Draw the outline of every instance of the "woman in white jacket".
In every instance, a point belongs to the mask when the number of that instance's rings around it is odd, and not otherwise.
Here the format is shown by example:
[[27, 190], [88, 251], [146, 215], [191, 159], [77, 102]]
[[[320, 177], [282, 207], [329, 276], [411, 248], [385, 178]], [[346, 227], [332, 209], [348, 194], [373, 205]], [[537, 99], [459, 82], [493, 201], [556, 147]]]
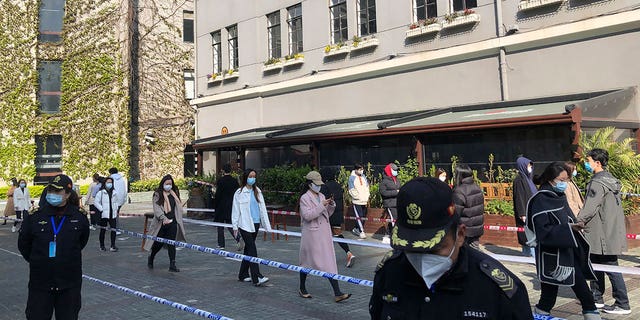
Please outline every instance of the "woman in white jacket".
[[[252, 169], [246, 169], [243, 175], [244, 186], [236, 191], [233, 198], [232, 215], [232, 221], [234, 236], [239, 232], [245, 243], [243, 255], [257, 257], [257, 250], [255, 242], [261, 224], [268, 232], [272, 232], [263, 196], [260, 189], [255, 185], [257, 173]], [[246, 260], [243, 260], [239, 272], [239, 281], [251, 282], [256, 286], [261, 286], [269, 280], [261, 274], [257, 263], [250, 263]]]
[[[31, 207], [30, 195], [29, 190], [27, 187], [26, 180], [20, 179], [18, 183], [18, 187], [14, 191], [14, 209], [16, 213], [16, 216], [19, 220], [23, 217], [27, 218], [28, 211]], [[11, 232], [15, 232], [19, 223], [20, 222], [15, 221]]]
[[[114, 178], [106, 177], [103, 185], [96, 195], [94, 201], [94, 205], [101, 217], [99, 224], [102, 227], [106, 227], [108, 223], [111, 228], [116, 228], [116, 219], [118, 215], [119, 199], [118, 193], [114, 189], [113, 184]], [[111, 243], [110, 252], [117, 252], [118, 248], [115, 246], [116, 232], [111, 230], [110, 237]], [[101, 251], [106, 251], [104, 243], [106, 229], [101, 228], [99, 238]]]

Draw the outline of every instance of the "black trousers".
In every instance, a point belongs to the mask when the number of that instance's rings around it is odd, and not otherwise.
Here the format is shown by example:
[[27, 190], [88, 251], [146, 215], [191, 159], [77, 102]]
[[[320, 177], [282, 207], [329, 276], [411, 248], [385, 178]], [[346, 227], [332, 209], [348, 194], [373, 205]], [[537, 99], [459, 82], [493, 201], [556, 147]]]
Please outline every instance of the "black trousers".
[[[219, 247], [225, 247], [225, 237], [224, 233], [225, 227], [217, 227], [217, 243]], [[215, 222], [226, 223], [231, 223], [230, 219], [225, 218], [215, 219]], [[225, 228], [227, 229], [232, 236], [233, 236], [233, 228], [229, 227]], [[237, 243], [240, 239], [240, 235], [238, 235], [238, 237], [233, 239], [235, 239]]]
[[[157, 235], [157, 237], [172, 240], [176, 240], [177, 232], [177, 223], [174, 219], [171, 223], [167, 225], [163, 225]], [[155, 258], [155, 255], [160, 251], [164, 244], [160, 242], [155, 241], [152, 246], [151, 250], [151, 254], [152, 258]], [[170, 261], [175, 261], [176, 257], [176, 249], [174, 245], [167, 245], [168, 253]]]
[[[585, 277], [580, 268], [576, 266], [575, 271], [575, 284], [571, 287], [582, 306], [582, 311], [592, 311], [597, 310], [593, 296], [590, 290]], [[541, 293], [539, 302], [536, 306], [543, 311], [550, 312], [554, 305], [555, 305], [558, 292], [558, 286], [541, 282]], [[578, 266], [580, 262], [574, 257], [574, 265]]]
[[27, 320], [51, 320], [54, 310], [56, 320], [74, 320], [78, 319], [78, 315], [81, 308], [81, 286], [57, 291], [29, 289], [28, 295], [27, 306], [25, 312]]
[[[614, 305], [621, 307], [625, 309], [630, 309], [629, 299], [626, 286], [623, 277], [621, 273], [606, 272], [607, 277], [608, 276], [612, 286], [612, 296], [614, 297], [615, 301]], [[605, 289], [605, 272], [601, 271], [594, 271], [598, 281], [591, 282], [591, 290], [595, 300], [600, 303], [604, 303], [603, 296]], [[616, 255], [605, 255], [591, 254], [590, 257], [592, 263], [609, 265], [614, 266], [618, 266], [618, 260]]]
[[[110, 228], [116, 228], [116, 219], [114, 218], [115, 219], [102, 218], [99, 223], [100, 226], [105, 227], [106, 227], [108, 223]], [[106, 229], [100, 229], [99, 240], [101, 248], [102, 247], [104, 247]], [[111, 247], [115, 247], [116, 233], [115, 231], [111, 231], [110, 234], [110, 239]]]
[[[100, 219], [99, 212], [97, 209], [94, 205], [90, 205], [89, 208], [90, 212], [90, 223], [92, 225], [98, 225]], [[92, 213], [93, 211], [93, 214], [91, 214]]]
[[[16, 215], [17, 220], [18, 219], [22, 219], [23, 215], [24, 213], [24, 216], [25, 220], [28, 215], [28, 211], [26, 210], [17, 210], [15, 211]], [[16, 221], [14, 222], [14, 226], [16, 226], [21, 222]]]
[[[242, 229], [238, 229], [240, 234], [245, 243], [245, 246], [243, 254], [249, 256], [253, 257], [257, 257], [257, 248], [255, 242], [255, 240], [257, 237], [260, 224], [256, 223], [254, 227], [255, 232], [249, 232]], [[258, 278], [263, 277], [259, 269], [259, 265], [256, 263], [251, 263], [245, 260], [242, 260], [240, 269], [239, 274], [239, 280], [241, 281], [247, 277], [251, 277], [253, 284], [258, 283]]]
[[[357, 213], [360, 218], [363, 218], [361, 221], [362, 227], [364, 228], [366, 221], [365, 217], [366, 219], [367, 211], [367, 206], [365, 205], [358, 205], [354, 204], [354, 210], [357, 210]], [[358, 222], [356, 220], [356, 228], [360, 230], [361, 231], [365, 231], [360, 229]], [[355, 211], [354, 214], [355, 216]]]

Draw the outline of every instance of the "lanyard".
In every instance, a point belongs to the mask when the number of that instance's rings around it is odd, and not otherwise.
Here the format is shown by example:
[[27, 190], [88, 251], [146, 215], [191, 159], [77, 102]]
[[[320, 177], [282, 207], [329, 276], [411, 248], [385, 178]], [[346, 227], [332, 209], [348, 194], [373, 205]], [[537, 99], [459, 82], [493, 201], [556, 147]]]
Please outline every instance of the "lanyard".
[[56, 225], [54, 221], [54, 217], [52, 216], [50, 216], [53, 229], [54, 237], [54, 243], [56, 240], [57, 235], [61, 229], [62, 225], [65, 220], [66, 216], [63, 216], [61, 220], [59, 225], [56, 228]]

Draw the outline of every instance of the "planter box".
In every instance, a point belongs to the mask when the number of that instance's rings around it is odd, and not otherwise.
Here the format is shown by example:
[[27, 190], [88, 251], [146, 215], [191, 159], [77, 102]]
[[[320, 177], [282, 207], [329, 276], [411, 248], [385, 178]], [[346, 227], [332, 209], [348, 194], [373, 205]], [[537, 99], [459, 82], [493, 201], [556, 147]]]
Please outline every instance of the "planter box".
[[377, 47], [379, 44], [379, 40], [376, 38], [372, 39], [369, 39], [359, 42], [357, 46], [353, 46], [352, 44], [351, 52], [352, 51], [364, 50], [362, 49]]
[[440, 31], [442, 29], [442, 25], [439, 23], [435, 23], [425, 26], [423, 26], [408, 30], [405, 33], [405, 37], [408, 38], [418, 37], [418, 36], [436, 33]]
[[304, 58], [296, 58], [298, 59], [294, 59], [286, 60], [283, 65], [283, 66], [288, 67], [303, 64], [304, 62]]
[[[484, 230], [484, 234], [480, 238], [480, 243], [483, 244], [493, 244], [492, 245], [508, 247], [519, 248], [520, 246], [517, 240], [517, 233], [512, 231]], [[484, 214], [484, 226], [508, 226], [515, 227], [515, 218], [512, 216], [507, 216], [491, 214]]]
[[282, 61], [277, 63], [269, 64], [270, 65], [263, 66], [263, 72], [267, 72], [277, 70], [282, 69], [283, 65]]
[[561, 4], [565, 0], [528, 0], [524, 1], [520, 1], [519, 5], [518, 6], [518, 11], [524, 11], [537, 8], [548, 6]]
[[[633, 235], [640, 235], [640, 214], [633, 215], [625, 216], [626, 233]], [[628, 249], [631, 249], [640, 247], [640, 236], [635, 239], [628, 237], [627, 241]]]
[[344, 45], [340, 48], [332, 48], [329, 52], [325, 52], [325, 57], [329, 57], [341, 55], [345, 55], [349, 53], [350, 51], [350, 46], [346, 45]]
[[463, 26], [475, 24], [479, 22], [480, 20], [480, 15], [476, 13], [472, 13], [472, 14], [460, 16], [455, 18], [453, 21], [449, 22], [446, 21], [442, 22], [442, 29], [446, 29], [451, 28]]
[[207, 84], [212, 85], [217, 84], [221, 82], [223, 78], [223, 77], [219, 75], [214, 78], [212, 77], [207, 79]]
[[229, 80], [236, 79], [239, 77], [239, 72], [234, 72], [234, 73], [230, 75], [228, 74], [225, 75], [224, 78], [225, 81]]
[[[373, 234], [378, 234], [383, 235], [386, 222], [372, 221], [366, 221], [364, 227], [366, 233], [370, 235]], [[357, 221], [346, 217], [355, 217], [353, 210], [353, 206], [345, 206], [344, 210], [345, 216], [345, 232], [351, 233], [349, 232], [358, 224]], [[368, 207], [367, 210], [367, 217], [376, 218], [381, 218], [385, 210], [381, 208], [372, 208]]]

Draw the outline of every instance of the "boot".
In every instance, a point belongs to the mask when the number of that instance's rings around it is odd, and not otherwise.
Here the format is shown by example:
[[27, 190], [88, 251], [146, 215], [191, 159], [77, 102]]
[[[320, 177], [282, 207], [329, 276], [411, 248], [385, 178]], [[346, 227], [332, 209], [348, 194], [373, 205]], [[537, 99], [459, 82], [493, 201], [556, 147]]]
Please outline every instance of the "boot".
[[154, 257], [151, 255], [149, 255], [148, 258], [148, 263], [147, 265], [149, 269], [153, 269], [153, 265]]
[[180, 272], [180, 271], [176, 266], [175, 260], [171, 260], [173, 261], [170, 261], [170, 265], [169, 270], [171, 272]]

